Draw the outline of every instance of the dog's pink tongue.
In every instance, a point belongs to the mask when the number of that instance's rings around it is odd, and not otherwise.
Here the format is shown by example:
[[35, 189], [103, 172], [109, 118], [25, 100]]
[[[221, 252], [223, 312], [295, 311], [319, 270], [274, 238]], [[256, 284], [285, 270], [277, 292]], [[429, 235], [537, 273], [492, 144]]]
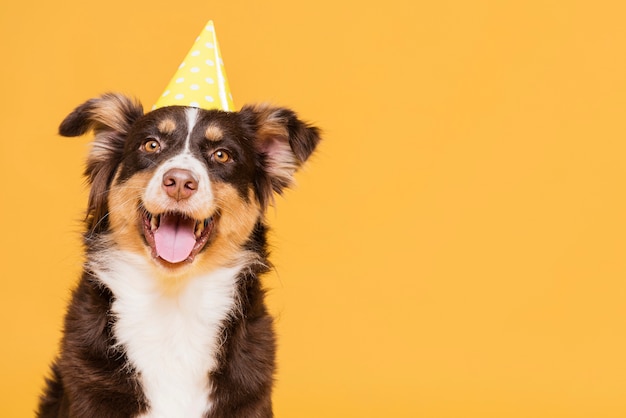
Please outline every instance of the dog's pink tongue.
[[159, 228], [154, 233], [155, 246], [158, 256], [171, 263], [177, 263], [186, 260], [189, 256], [196, 242], [194, 233], [195, 225], [195, 220], [173, 215], [167, 215], [163, 214], [160, 218]]

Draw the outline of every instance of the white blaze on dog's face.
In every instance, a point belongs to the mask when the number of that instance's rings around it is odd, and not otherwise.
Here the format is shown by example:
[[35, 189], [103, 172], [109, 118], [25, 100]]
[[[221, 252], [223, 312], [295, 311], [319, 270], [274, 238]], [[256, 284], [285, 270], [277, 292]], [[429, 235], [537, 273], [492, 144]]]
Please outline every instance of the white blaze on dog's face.
[[108, 234], [121, 249], [141, 254], [150, 259], [158, 269], [166, 274], [181, 274], [230, 264], [240, 255], [275, 192], [279, 193], [292, 182], [294, 172], [310, 155], [319, 141], [318, 130], [302, 122], [288, 109], [263, 106], [245, 107], [239, 112], [210, 111], [186, 107], [165, 107], [143, 115], [139, 105], [120, 95], [106, 95], [85, 103], [68, 116], [61, 126], [61, 134], [68, 136], [80, 135], [92, 128], [96, 133], [94, 144], [88, 160], [87, 172], [91, 185], [88, 226], [94, 234]]

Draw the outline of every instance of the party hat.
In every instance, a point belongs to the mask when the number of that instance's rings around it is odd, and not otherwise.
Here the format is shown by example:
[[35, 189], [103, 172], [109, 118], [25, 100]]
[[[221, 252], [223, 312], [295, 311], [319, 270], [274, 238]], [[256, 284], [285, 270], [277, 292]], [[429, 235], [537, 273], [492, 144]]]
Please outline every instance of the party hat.
[[234, 107], [221, 56], [216, 36], [213, 22], [209, 21], [198, 37], [182, 63], [161, 96], [152, 109], [175, 105], [182, 106], [188, 106], [206, 109], [219, 109], [227, 111], [233, 111]]

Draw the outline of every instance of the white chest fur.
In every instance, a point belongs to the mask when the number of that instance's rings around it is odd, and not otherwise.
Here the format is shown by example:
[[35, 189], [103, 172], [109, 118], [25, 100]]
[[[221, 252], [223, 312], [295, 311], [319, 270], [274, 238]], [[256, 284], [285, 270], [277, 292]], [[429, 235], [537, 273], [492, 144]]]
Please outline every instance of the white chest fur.
[[216, 355], [221, 343], [219, 333], [224, 321], [236, 306], [235, 290], [237, 277], [242, 266], [221, 269], [204, 276], [193, 278], [175, 295], [163, 294], [156, 282], [148, 273], [148, 269], [140, 267], [146, 261], [132, 254], [120, 252], [109, 253], [106, 264], [101, 261], [95, 264], [107, 266], [102, 269], [94, 268], [98, 276], [111, 290], [116, 298], [111, 309], [116, 317], [114, 332], [119, 344], [124, 347], [130, 363], [139, 374], [145, 395], [149, 404], [149, 411], [140, 418], [201, 418], [211, 407], [211, 383], [208, 374], [216, 368]]

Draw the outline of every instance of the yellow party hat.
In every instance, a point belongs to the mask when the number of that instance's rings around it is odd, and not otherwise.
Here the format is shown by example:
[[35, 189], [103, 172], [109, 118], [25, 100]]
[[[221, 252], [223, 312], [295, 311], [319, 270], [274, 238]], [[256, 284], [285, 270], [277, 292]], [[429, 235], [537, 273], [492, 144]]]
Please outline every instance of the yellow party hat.
[[216, 36], [213, 22], [209, 21], [198, 37], [187, 55], [161, 96], [153, 107], [153, 109], [174, 105], [195, 107], [205, 109], [219, 109], [227, 111], [233, 111], [234, 107]]

